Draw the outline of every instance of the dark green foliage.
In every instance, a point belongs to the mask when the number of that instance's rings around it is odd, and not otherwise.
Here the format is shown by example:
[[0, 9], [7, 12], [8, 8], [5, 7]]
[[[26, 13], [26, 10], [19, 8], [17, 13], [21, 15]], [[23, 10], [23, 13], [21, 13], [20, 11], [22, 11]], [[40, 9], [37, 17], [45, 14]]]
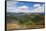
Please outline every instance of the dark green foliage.
[[40, 22], [40, 17], [41, 16], [37, 15], [33, 18], [32, 17], [32, 21], [36, 23], [39, 22]]
[[24, 17], [20, 18], [22, 17], [19, 18], [19, 23], [24, 24], [28, 22], [28, 18]]
[[[37, 14], [33, 13], [30, 13], [30, 15], [27, 14], [18, 16], [8, 16], [12, 19], [15, 19], [17, 21], [21, 24], [32, 24], [34, 22], [35, 23], [39, 23], [41, 20], [41, 16], [44, 16], [44, 14], [39, 14], [35, 13]], [[25, 14], [23, 13], [16, 13], [16, 15], [19, 14]]]

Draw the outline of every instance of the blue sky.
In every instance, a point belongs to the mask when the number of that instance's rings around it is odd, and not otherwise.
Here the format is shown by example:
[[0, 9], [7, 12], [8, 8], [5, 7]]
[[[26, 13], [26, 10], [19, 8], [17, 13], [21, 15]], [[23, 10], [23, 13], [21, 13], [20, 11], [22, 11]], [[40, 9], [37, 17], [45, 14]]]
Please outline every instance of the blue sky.
[[[28, 9], [24, 11], [27, 12], [27, 11], [31, 12], [32, 10], [35, 11], [35, 9], [39, 8], [41, 9], [38, 11], [42, 11], [40, 10], [44, 8], [43, 4], [44, 5], [46, 3], [42, 2], [23, 2], [25, 1], [17, 2], [13, 2], [9, 1], [8, 3], [7, 1], [7, 11], [10, 12], [20, 12], [21, 11], [22, 13], [22, 10], [18, 10], [24, 7], [23, 6], [27, 7]], [[41, 7], [42, 8], [40, 8], [40, 7]]]
[[29, 7], [32, 8], [37, 8], [33, 6], [36, 4], [39, 4], [41, 6], [45, 3], [43, 2], [26, 2], [20, 1], [22, 2], [17, 2], [16, 5], [17, 7], [22, 6], [24, 5]]
[[23, 2], [18, 2], [17, 1], [16, 6], [21, 6], [25, 5], [29, 7], [33, 7], [34, 4], [38, 4], [43, 5], [45, 3], [43, 2], [25, 2], [21, 1]]

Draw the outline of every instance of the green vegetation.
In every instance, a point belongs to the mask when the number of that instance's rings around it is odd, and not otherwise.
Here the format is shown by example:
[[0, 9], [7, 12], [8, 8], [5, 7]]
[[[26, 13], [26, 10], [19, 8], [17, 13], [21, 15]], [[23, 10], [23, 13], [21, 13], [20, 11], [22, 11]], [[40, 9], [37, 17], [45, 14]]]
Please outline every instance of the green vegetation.
[[[44, 14], [40, 13], [42, 14], [37, 14], [33, 13], [35, 14], [31, 13], [33, 14], [29, 13], [29, 16], [28, 14], [21, 16], [8, 16], [12, 19], [16, 19], [14, 20], [18, 21], [19, 24], [29, 24], [36, 23], [36, 24], [43, 20], [44, 20], [43, 18], [42, 20], [42, 16], [44, 18]], [[22, 13], [16, 13], [19, 14], [24, 14]], [[15, 15], [15, 14], [14, 13], [14, 15]]]
[[[44, 17], [45, 17], [44, 13], [38, 14], [40, 13], [14, 13], [12, 14], [12, 13], [8, 15], [10, 16], [7, 16], [7, 26], [8, 28], [6, 29], [21, 29], [34, 28], [39, 28], [44, 26]], [[25, 15], [22, 15], [23, 14]], [[41, 24], [42, 24], [42, 25], [41, 26]]]

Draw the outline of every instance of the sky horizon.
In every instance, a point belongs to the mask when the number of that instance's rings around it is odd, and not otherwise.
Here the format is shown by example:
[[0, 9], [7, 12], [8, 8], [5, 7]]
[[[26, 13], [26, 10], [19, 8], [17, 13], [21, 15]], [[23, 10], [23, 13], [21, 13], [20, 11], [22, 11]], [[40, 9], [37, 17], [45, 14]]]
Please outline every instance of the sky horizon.
[[20, 12], [24, 12], [29, 13], [27, 12], [36, 13], [44, 13], [44, 7], [45, 5], [44, 4], [46, 3], [42, 2], [26, 2], [20, 1], [22, 2], [17, 2], [7, 1], [7, 12], [14, 12], [19, 13]]

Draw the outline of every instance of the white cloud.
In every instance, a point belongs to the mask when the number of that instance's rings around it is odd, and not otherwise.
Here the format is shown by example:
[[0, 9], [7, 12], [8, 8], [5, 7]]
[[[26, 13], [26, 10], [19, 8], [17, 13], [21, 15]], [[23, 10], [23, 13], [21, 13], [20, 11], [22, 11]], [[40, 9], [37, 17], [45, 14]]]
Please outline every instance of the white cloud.
[[39, 4], [35, 4], [34, 7], [39, 7], [41, 5]]
[[24, 6], [17, 7], [20, 9], [18, 10], [25, 11], [29, 10], [29, 7], [28, 7], [24, 5]]
[[29, 7], [28, 7], [24, 5], [25, 6], [21, 6], [16, 8], [16, 12], [30, 12], [29, 9]]
[[[30, 7], [25, 6], [23, 6], [16, 8], [20, 11], [18, 12], [22, 12], [29, 13], [27, 12], [34, 13], [40, 13], [44, 12], [44, 5], [42, 6], [40, 6], [32, 10], [27, 9]], [[25, 10], [20, 10], [23, 8], [25, 8]]]
[[34, 13], [43, 13], [44, 11], [44, 6], [39, 6], [38, 8], [34, 9]]

